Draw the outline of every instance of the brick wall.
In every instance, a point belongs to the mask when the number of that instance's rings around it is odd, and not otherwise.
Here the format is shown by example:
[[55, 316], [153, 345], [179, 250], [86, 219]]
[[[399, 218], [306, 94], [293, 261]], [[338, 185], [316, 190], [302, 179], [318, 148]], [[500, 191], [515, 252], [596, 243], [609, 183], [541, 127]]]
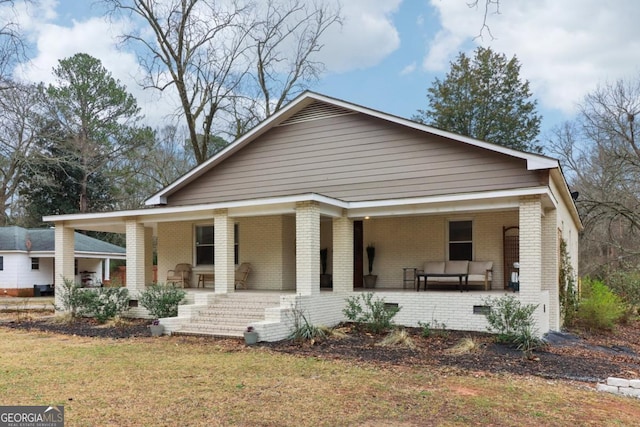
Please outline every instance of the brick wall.
[[[158, 271], [158, 282], [163, 283], [166, 281], [167, 271], [174, 268], [178, 263], [186, 263], [193, 264], [194, 260], [193, 251], [194, 240], [193, 233], [193, 224], [189, 222], [168, 222], [164, 223], [158, 223], [157, 231]], [[192, 283], [197, 283], [197, 278], [191, 277]]]
[[[422, 268], [425, 261], [434, 261], [445, 260], [447, 255], [447, 229], [449, 220], [473, 220], [474, 259], [480, 261], [494, 261], [492, 289], [504, 289], [503, 277], [502, 226], [518, 225], [518, 212], [510, 211], [456, 215], [402, 217], [392, 218], [374, 218], [364, 221], [364, 244], [374, 243], [376, 247], [376, 256], [374, 264], [374, 274], [378, 275], [377, 287], [388, 288], [402, 288], [402, 272], [404, 267]], [[365, 270], [367, 269], [366, 254], [365, 256]]]

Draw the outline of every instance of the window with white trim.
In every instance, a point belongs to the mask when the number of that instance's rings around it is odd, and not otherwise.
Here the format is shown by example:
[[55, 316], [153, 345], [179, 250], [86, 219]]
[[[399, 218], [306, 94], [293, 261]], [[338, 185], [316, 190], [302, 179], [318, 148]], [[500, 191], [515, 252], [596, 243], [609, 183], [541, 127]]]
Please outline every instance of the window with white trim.
[[[197, 225], [195, 228], [195, 265], [214, 265], [215, 244], [214, 231], [214, 225]], [[238, 265], [239, 255], [238, 224], [234, 224], [234, 263]]]
[[34, 270], [39, 270], [39, 258], [35, 257], [32, 257], [31, 260], [31, 269]]
[[449, 260], [473, 260], [473, 224], [471, 220], [466, 220], [462, 221], [449, 221], [448, 226], [448, 233], [449, 239], [448, 246]]

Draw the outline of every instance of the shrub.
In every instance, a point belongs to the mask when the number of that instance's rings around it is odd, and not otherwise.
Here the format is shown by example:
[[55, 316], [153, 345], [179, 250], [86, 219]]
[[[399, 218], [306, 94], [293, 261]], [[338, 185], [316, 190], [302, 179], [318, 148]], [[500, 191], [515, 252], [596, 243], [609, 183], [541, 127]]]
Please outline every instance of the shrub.
[[393, 317], [400, 311], [401, 307], [387, 306], [382, 298], [373, 299], [373, 293], [363, 293], [356, 296], [347, 298], [347, 306], [342, 310], [347, 319], [360, 325], [370, 332], [375, 333], [379, 333], [393, 328]]
[[514, 296], [507, 296], [499, 298], [487, 298], [484, 302], [490, 309], [484, 314], [489, 324], [488, 331], [498, 333], [497, 341], [514, 345], [529, 358], [534, 350], [543, 344], [542, 340], [537, 336], [537, 330], [534, 325], [533, 313], [539, 305], [532, 304], [522, 305], [520, 301]]
[[296, 306], [292, 309], [293, 317], [293, 323], [289, 338], [296, 341], [309, 341], [313, 343], [317, 340], [323, 340], [327, 335], [327, 329], [313, 325], [308, 321], [303, 311]]
[[499, 298], [487, 298], [484, 302], [490, 309], [484, 314], [489, 324], [488, 331], [497, 333], [499, 341], [508, 342], [512, 342], [519, 332], [528, 325], [533, 325], [534, 321], [532, 315], [538, 306], [533, 304], [523, 305], [515, 296], [507, 296]]
[[617, 322], [624, 316], [626, 309], [621, 298], [617, 295], [602, 282], [598, 280], [592, 280], [586, 277], [583, 281], [583, 297], [579, 304], [576, 316], [577, 320], [580, 325], [589, 329], [603, 330], [612, 329], [615, 323]]
[[72, 318], [81, 314], [80, 311], [81, 307], [85, 305], [83, 298], [85, 298], [85, 293], [81, 288], [81, 284], [69, 279], [63, 278], [63, 283], [60, 290], [55, 290], [61, 294], [57, 298], [61, 303], [61, 307], [55, 306], [56, 310], [61, 311], [69, 312]]
[[178, 306], [186, 294], [184, 290], [177, 288], [170, 284], [156, 284], [148, 286], [140, 295], [139, 298], [140, 305], [146, 309], [152, 317], [157, 318], [174, 317], [178, 315]]
[[101, 288], [97, 289], [86, 289], [82, 291], [80, 313], [88, 316], [95, 317], [98, 322], [103, 323], [120, 315], [129, 309], [129, 293], [127, 288]]
[[566, 240], [562, 239], [560, 242], [560, 257], [559, 282], [559, 298], [562, 321], [566, 325], [570, 326], [574, 324], [579, 301], [578, 297], [575, 274], [567, 248]]
[[446, 324], [442, 322], [438, 322], [436, 319], [432, 319], [430, 322], [426, 322], [418, 321], [418, 325], [421, 329], [421, 333], [422, 337], [428, 338], [432, 335], [436, 335], [445, 337], [448, 335], [448, 331], [446, 329]]
[[408, 332], [403, 328], [396, 328], [390, 333], [380, 342], [375, 345], [386, 347], [401, 347], [405, 348], [414, 349], [416, 346], [413, 340]]
[[608, 275], [607, 279], [607, 283], [612, 291], [613, 291], [623, 299], [629, 305], [636, 308], [636, 310], [640, 309], [640, 272], [636, 271], [625, 271], [619, 270]]

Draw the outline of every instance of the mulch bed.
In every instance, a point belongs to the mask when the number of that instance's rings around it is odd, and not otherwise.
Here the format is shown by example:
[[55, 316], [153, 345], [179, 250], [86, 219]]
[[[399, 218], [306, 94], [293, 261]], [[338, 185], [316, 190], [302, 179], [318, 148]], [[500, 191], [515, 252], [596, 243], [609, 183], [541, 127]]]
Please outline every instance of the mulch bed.
[[[403, 347], [383, 347], [379, 345], [383, 337], [368, 334], [350, 327], [345, 339], [329, 339], [313, 345], [285, 342], [262, 344], [277, 351], [329, 359], [351, 359], [369, 363], [399, 365], [426, 366], [449, 366], [480, 374], [484, 372], [532, 375], [548, 378], [591, 382], [602, 381], [611, 376], [630, 378], [640, 378], [640, 321], [620, 328], [614, 335], [600, 335], [580, 332], [581, 336], [574, 334], [555, 334], [549, 338], [551, 342], [546, 347], [535, 352], [533, 360], [526, 359], [521, 351], [509, 346], [495, 343], [495, 337], [488, 334], [472, 332], [450, 331], [443, 335], [436, 334], [426, 338], [421, 337], [419, 329], [407, 329], [415, 345], [414, 349]], [[465, 338], [471, 338], [477, 346], [471, 351], [456, 355], [451, 350]]]
[[141, 319], [131, 319], [121, 324], [100, 324], [92, 318], [79, 318], [70, 323], [64, 322], [59, 322], [50, 317], [22, 320], [0, 322], [1, 326], [16, 329], [43, 331], [76, 336], [93, 337], [119, 339], [152, 336], [149, 327], [149, 320]]
[[[341, 338], [331, 337], [315, 343], [284, 341], [273, 343], [259, 343], [258, 346], [272, 351], [331, 360], [340, 359], [383, 366], [441, 366], [461, 369], [479, 375], [486, 373], [510, 373], [524, 375], [532, 375], [548, 378], [591, 382], [602, 381], [611, 376], [640, 379], [640, 321], [634, 321], [609, 333], [591, 333], [583, 331], [550, 334], [546, 348], [535, 351], [533, 360], [526, 359], [517, 349], [504, 345], [496, 344], [493, 336], [484, 333], [448, 331], [444, 334], [435, 333], [428, 337], [421, 337], [419, 328], [406, 328], [415, 346], [411, 348], [404, 346], [379, 346], [384, 336], [369, 334], [347, 324], [339, 327], [347, 335]], [[51, 318], [36, 318], [23, 320], [5, 320], [0, 326], [17, 329], [45, 331], [63, 334], [117, 339], [143, 337], [150, 337], [149, 320], [129, 320], [126, 325], [100, 325], [92, 319], [79, 319], [72, 323], [53, 322]], [[472, 351], [455, 354], [451, 350], [463, 340], [468, 338], [472, 339], [476, 346]]]

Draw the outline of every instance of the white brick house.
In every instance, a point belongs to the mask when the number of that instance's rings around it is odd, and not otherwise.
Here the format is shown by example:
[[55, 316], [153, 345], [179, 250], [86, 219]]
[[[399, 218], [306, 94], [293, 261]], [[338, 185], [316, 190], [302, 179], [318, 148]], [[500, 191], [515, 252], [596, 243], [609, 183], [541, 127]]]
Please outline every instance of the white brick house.
[[[288, 334], [290, 305], [295, 302], [313, 323], [331, 325], [343, 320], [344, 299], [362, 290], [362, 277], [368, 271], [364, 247], [373, 242], [376, 248], [374, 272], [378, 277], [374, 290], [388, 302], [402, 307], [395, 321], [408, 326], [435, 319], [452, 329], [486, 330], [485, 318], [478, 310], [487, 296], [511, 292], [507, 287], [513, 268], [513, 254], [506, 256], [506, 235], [514, 232], [520, 283], [516, 296], [526, 303], [540, 304], [536, 314], [540, 334], [560, 327], [558, 284], [560, 239], [565, 239], [576, 272], [578, 256], [578, 235], [582, 225], [557, 159], [526, 153], [446, 132], [340, 100], [307, 92], [207, 161], [148, 199], [148, 208], [132, 211], [44, 217], [56, 225], [56, 271], [65, 277], [73, 273], [73, 230], [126, 232], [127, 285], [134, 295], [152, 280], [152, 239], [156, 236], [159, 279], [179, 262], [193, 265], [193, 287], [202, 273], [215, 273], [215, 287], [193, 289], [193, 307], [183, 306], [178, 319], [163, 319], [169, 330], [181, 330], [211, 303], [243, 294], [278, 295], [275, 306], [264, 309], [264, 319], [251, 321], [264, 341], [282, 339]], [[453, 258], [494, 262], [490, 288], [460, 293], [454, 288], [418, 292], [403, 281], [403, 267], [421, 268], [425, 261], [445, 261]], [[234, 268], [247, 261], [252, 266], [246, 290], [234, 290]], [[328, 248], [328, 269], [334, 286], [320, 289], [320, 248]]]

